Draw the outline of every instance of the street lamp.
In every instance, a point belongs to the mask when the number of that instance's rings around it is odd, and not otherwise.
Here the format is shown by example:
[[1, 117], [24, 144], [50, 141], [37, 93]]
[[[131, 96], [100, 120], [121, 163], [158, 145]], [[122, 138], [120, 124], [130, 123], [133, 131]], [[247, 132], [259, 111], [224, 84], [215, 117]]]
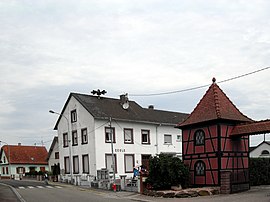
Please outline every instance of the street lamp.
[[7, 145], [8, 147], [8, 170], [10, 174], [10, 179], [11, 177], [11, 165], [10, 167], [11, 162], [10, 149], [10, 145], [9, 144], [5, 142], [0, 140], [0, 143], [3, 143]]
[[72, 163], [71, 157], [72, 159], [71, 152], [71, 140], [70, 135], [69, 122], [68, 118], [63, 114], [56, 112], [52, 110], [49, 110], [50, 113], [57, 114], [60, 116], [64, 117], [65, 118], [67, 122], [68, 132], [68, 140], [69, 146], [68, 144], [69, 148], [69, 168], [71, 176], [71, 183], [73, 183], [72, 165], [71, 167]]

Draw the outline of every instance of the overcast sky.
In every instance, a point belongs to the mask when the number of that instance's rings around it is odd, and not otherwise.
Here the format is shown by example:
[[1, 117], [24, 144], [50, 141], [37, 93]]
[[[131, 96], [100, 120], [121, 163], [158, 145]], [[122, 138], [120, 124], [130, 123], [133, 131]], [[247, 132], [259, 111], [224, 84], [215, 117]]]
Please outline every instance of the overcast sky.
[[[145, 93], [158, 93], [185, 89], [210, 84], [213, 76], [219, 81], [270, 66], [270, 0], [241, 0], [237, 1], [211, 0], [192, 1], [187, 0], [63, 0], [0, 0], [0, 89], [1, 93], [0, 106], [0, 139], [10, 144], [40, 145], [43, 141], [48, 149], [56, 132], [53, 128], [58, 117], [47, 112], [51, 109], [60, 112], [70, 92], [90, 93], [94, 89], [104, 89], [108, 92], [106, 96], [116, 98], [123, 93], [130, 93], [129, 99], [136, 101], [143, 107], [153, 104], [158, 109], [190, 113], [205, 93], [207, 88], [169, 95], [140, 97], [130, 95]], [[270, 119], [270, 69], [235, 80], [219, 84], [221, 88], [241, 112], [255, 120]], [[262, 141], [262, 136], [252, 137], [251, 145], [255, 145]]]

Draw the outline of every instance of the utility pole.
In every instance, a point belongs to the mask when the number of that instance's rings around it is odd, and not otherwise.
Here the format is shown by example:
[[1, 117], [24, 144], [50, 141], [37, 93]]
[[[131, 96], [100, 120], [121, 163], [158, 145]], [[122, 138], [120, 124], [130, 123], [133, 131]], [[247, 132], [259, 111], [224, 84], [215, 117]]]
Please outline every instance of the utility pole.
[[112, 162], [113, 176], [113, 184], [115, 184], [115, 160], [114, 156], [113, 141], [113, 137], [111, 124], [112, 120], [111, 116], [109, 119], [110, 136], [111, 142], [112, 157]]

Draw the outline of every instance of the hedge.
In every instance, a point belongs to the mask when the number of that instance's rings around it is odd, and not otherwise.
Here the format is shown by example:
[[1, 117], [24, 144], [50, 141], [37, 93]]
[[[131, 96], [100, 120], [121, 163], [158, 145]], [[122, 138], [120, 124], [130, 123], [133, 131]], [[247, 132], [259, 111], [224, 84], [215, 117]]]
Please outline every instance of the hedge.
[[157, 190], [161, 190], [170, 189], [172, 185], [173, 186], [177, 186], [180, 185], [183, 187], [187, 187], [189, 183], [189, 171], [188, 169], [179, 158], [164, 154], [161, 154], [150, 158], [149, 167], [149, 175], [147, 179], [147, 183], [151, 185], [153, 189]]
[[265, 185], [270, 184], [270, 158], [250, 158], [250, 164], [249, 168], [250, 176], [250, 184], [251, 186], [258, 185]]

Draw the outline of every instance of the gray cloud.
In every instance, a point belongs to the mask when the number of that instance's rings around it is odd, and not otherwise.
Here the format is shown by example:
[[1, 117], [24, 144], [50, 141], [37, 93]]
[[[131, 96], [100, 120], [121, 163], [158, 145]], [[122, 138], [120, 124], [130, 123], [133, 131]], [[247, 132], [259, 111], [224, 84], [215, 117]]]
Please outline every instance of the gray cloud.
[[[0, 124], [3, 134], [0, 138], [9, 143], [16, 143], [20, 141], [26, 144], [30, 144], [43, 138], [49, 141], [53, 134], [52, 128], [57, 117], [47, 113], [50, 108], [60, 111], [70, 91], [88, 93], [93, 89], [100, 88], [108, 90], [108, 96], [117, 97], [121, 93], [150, 93], [163, 92], [183, 89], [210, 83], [213, 76], [217, 77], [218, 81], [249, 72], [269, 65], [270, 46], [269, 29], [269, 10], [270, 6], [268, 1], [211, 1], [167, 1], [161, 0], [135, 1], [123, 0], [111, 1], [107, 0], [91, 1], [33, 1], [29, 0], [21, 1], [14, 0], [0, 2], [0, 28], [0, 88], [1, 92], [0, 111]], [[269, 117], [269, 70], [220, 85], [225, 92], [242, 112], [255, 119], [265, 119]], [[145, 107], [149, 104], [154, 104], [158, 108], [186, 112], [191, 112], [207, 89], [196, 90], [196, 91], [157, 97], [130, 97]], [[33, 140], [23, 137], [34, 136]]]

